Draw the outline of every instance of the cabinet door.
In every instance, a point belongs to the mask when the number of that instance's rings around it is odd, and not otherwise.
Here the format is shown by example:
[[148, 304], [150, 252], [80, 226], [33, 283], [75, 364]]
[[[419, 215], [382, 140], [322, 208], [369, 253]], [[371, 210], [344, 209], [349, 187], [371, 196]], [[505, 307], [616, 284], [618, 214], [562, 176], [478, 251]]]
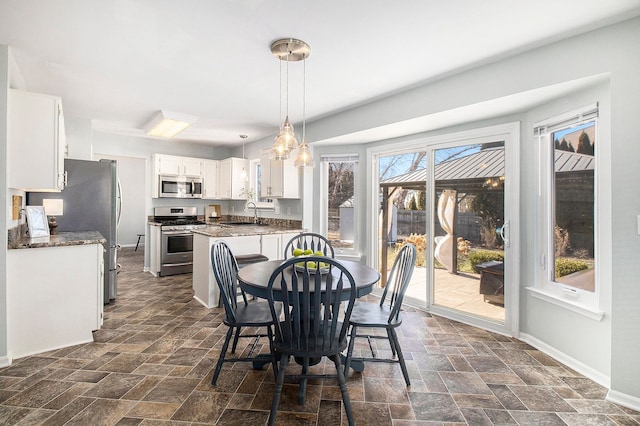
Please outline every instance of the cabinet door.
[[261, 241], [261, 254], [266, 256], [271, 260], [282, 259], [282, 241], [281, 234], [263, 234]]
[[268, 151], [263, 151], [261, 155], [261, 197], [268, 198], [299, 198], [299, 169], [294, 165], [296, 152], [292, 153], [290, 158], [286, 160], [270, 160]]
[[261, 153], [260, 162], [261, 167], [260, 170], [260, 196], [263, 198], [269, 198], [271, 195], [271, 163], [269, 151], [264, 151]]
[[8, 111], [7, 142], [8, 168], [7, 179], [9, 188], [36, 191], [59, 191], [63, 188], [64, 148], [64, 119], [59, 98], [40, 94], [11, 89], [8, 95]]
[[[249, 168], [249, 161], [245, 159], [237, 158], [231, 158], [231, 198], [236, 200], [245, 199], [244, 191], [246, 188], [247, 182], [245, 179], [246, 174]], [[245, 173], [243, 176], [243, 170]]]
[[231, 198], [231, 168], [232, 164], [230, 159], [226, 159], [219, 162], [219, 168], [218, 194], [220, 198], [224, 198], [228, 199]]
[[203, 198], [208, 199], [216, 199], [220, 196], [218, 195], [219, 179], [219, 162], [215, 160], [204, 160], [203, 163], [203, 183], [204, 185]]
[[235, 256], [240, 255], [254, 254], [260, 251], [261, 235], [251, 235], [249, 236], [243, 236], [223, 238], [223, 239], [228, 245], [232, 252]]
[[156, 169], [158, 175], [162, 174], [177, 175], [181, 175], [182, 166], [182, 162], [180, 157], [169, 156], [163, 155], [157, 155], [156, 160]]
[[202, 160], [195, 158], [182, 158], [182, 174], [186, 176], [193, 176], [198, 177], [202, 176]]

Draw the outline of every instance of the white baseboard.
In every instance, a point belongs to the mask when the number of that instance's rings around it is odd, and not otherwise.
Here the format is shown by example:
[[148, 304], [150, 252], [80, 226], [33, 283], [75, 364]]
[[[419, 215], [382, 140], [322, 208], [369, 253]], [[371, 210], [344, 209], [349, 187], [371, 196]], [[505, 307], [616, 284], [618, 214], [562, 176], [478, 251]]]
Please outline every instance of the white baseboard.
[[0, 356], [0, 368], [2, 368], [10, 366], [12, 364], [12, 360], [10, 357], [6, 356], [2, 356], [1, 358]]
[[598, 371], [568, 355], [545, 343], [532, 336], [521, 332], [520, 337], [521, 340], [542, 351], [556, 360], [610, 390], [610, 377]]
[[201, 299], [194, 295], [193, 298], [199, 303], [205, 307], [209, 309], [211, 309], [215, 307], [216, 306], [209, 306], [203, 301]]
[[610, 402], [630, 408], [637, 411], [640, 411], [640, 398], [609, 389], [606, 399]]

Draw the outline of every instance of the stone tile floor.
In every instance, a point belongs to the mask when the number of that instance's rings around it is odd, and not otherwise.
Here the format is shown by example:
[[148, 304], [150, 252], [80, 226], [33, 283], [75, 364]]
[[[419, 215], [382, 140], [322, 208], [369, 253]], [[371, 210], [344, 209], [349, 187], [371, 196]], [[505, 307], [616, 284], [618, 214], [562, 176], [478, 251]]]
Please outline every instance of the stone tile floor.
[[[0, 370], [0, 425], [21, 425], [264, 425], [267, 421], [274, 381], [270, 370], [254, 371], [246, 363], [226, 364], [216, 387], [210, 387], [211, 375], [226, 329], [221, 323], [222, 309], [206, 309], [192, 299], [191, 275], [156, 278], [142, 271], [142, 250], [123, 249], [120, 260], [124, 268], [120, 274], [118, 300], [106, 307], [104, 326], [94, 334], [94, 342], [15, 360], [11, 366]], [[411, 387], [406, 387], [397, 364], [367, 364], [364, 372], [350, 374], [349, 387], [356, 424], [367, 425], [566, 425], [640, 425], [640, 413], [604, 401], [607, 390], [522, 342], [418, 311], [405, 311], [400, 337], [412, 381]], [[338, 425], [346, 422], [342, 411], [339, 387], [334, 379], [312, 381], [308, 387], [306, 404], [297, 405], [297, 385], [286, 383], [277, 420], [277, 424], [306, 425]], [[358, 342], [358, 349], [364, 350], [366, 342]], [[381, 347], [381, 355], [388, 352], [388, 347]], [[322, 362], [316, 369], [326, 368]]]

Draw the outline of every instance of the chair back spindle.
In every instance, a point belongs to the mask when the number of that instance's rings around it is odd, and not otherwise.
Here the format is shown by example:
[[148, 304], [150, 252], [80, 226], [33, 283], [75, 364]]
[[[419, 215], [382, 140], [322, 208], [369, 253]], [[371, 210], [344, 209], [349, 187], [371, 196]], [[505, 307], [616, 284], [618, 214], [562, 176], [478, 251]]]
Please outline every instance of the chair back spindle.
[[334, 250], [329, 240], [320, 234], [308, 232], [310, 233], [301, 233], [291, 239], [285, 247], [284, 254], [285, 259], [292, 257], [294, 249], [311, 250], [313, 255], [316, 255], [316, 252], [322, 252], [324, 256], [334, 258], [335, 254]]

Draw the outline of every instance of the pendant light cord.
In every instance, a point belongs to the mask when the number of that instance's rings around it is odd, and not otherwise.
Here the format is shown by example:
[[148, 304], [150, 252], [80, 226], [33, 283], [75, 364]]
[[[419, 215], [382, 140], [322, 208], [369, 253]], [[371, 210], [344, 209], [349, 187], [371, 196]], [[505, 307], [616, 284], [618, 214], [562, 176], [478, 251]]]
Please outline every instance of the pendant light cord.
[[286, 66], [286, 117], [288, 117], [289, 96], [289, 50], [287, 50], [286, 61], [287, 61]]
[[306, 145], [306, 90], [306, 55], [303, 61], [303, 112], [302, 110], [303, 116], [303, 124], [302, 143]]

